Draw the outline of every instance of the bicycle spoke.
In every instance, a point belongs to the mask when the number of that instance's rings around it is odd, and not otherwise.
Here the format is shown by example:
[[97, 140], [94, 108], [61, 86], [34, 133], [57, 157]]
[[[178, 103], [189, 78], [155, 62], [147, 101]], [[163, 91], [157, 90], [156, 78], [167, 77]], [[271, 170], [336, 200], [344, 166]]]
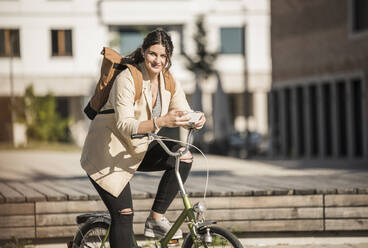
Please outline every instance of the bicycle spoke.
[[193, 244], [193, 247], [200, 248], [202, 247], [207, 248], [229, 248], [234, 247], [227, 239], [217, 234], [211, 234], [212, 238], [212, 242], [208, 243], [204, 242], [205, 241], [200, 241], [195, 247]]
[[[106, 233], [106, 230], [104, 229], [98, 228], [100, 229], [93, 229], [85, 235], [81, 244], [81, 247], [94, 248], [101, 248], [101, 247], [103, 240], [104, 237]], [[106, 248], [110, 247], [109, 246], [108, 242], [106, 241], [103, 247]]]
[[199, 237], [194, 242], [192, 239], [188, 239], [184, 245], [183, 247], [186, 248], [241, 248], [243, 247], [237, 238], [230, 232], [220, 227], [211, 226], [209, 232], [207, 231], [209, 230], [201, 230], [199, 233]]

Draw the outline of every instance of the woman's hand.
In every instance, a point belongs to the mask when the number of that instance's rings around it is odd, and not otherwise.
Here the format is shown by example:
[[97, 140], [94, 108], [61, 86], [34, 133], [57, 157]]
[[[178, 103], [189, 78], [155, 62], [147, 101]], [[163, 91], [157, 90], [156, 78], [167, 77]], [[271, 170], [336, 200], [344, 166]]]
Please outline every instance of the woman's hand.
[[192, 127], [194, 127], [196, 129], [201, 129], [204, 125], [206, 121], [206, 119], [204, 113], [202, 113], [202, 115], [199, 120], [192, 125]]
[[161, 127], [167, 127], [172, 128], [184, 126], [187, 126], [189, 122], [190, 118], [191, 117], [185, 116], [185, 111], [176, 110], [178, 109], [174, 109], [170, 111], [164, 116], [160, 117], [159, 116], [156, 120], [158, 126]]

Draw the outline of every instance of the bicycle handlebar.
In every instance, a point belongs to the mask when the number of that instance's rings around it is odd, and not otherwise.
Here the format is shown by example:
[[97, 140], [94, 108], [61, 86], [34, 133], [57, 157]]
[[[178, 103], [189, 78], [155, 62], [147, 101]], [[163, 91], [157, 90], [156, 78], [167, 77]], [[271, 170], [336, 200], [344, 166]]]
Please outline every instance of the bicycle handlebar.
[[150, 138], [151, 137], [158, 142], [165, 151], [167, 153], [171, 156], [176, 157], [180, 156], [186, 153], [189, 149], [189, 147], [191, 139], [194, 129], [192, 127], [189, 131], [185, 145], [185, 149], [182, 151], [174, 152], [169, 149], [162, 140], [161, 137], [154, 133], [139, 134], [135, 134], [131, 135], [131, 139], [137, 139], [146, 137]]
[[180, 160], [180, 156], [181, 156], [187, 152], [188, 152], [190, 144], [192, 134], [195, 129], [191, 128], [190, 127], [189, 131], [185, 145], [185, 149], [182, 151], [173, 152], [167, 147], [161, 138], [161, 137], [154, 133], [138, 134], [131, 135], [131, 139], [136, 139], [146, 137], [150, 138], [151, 137], [159, 143], [166, 153], [170, 156], [175, 157], [176, 161], [175, 164], [175, 173], [180, 189], [181, 193], [185, 198], [186, 194], [186, 193], [183, 182], [180, 175], [179, 168]]
[[145, 137], [149, 137], [150, 134], [148, 133], [144, 134], [133, 134], [131, 135], [131, 139], [137, 139]]

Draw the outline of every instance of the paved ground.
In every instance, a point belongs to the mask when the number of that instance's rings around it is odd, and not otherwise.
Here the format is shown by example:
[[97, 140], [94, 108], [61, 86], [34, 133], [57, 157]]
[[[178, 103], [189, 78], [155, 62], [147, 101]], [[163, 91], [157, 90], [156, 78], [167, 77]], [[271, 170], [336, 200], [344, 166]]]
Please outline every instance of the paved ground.
[[[272, 190], [286, 191], [290, 189], [303, 190], [335, 190], [343, 191], [368, 190], [368, 161], [358, 160], [351, 161], [345, 160], [322, 161], [266, 160], [242, 160], [233, 158], [209, 155], [207, 162], [210, 172], [209, 191], [249, 191]], [[37, 182], [43, 180], [60, 180], [64, 181], [77, 180], [88, 180], [79, 164], [80, 152], [22, 151], [9, 151], [2, 150], [0, 154], [0, 181], [7, 182], [13, 181], [28, 182]], [[204, 192], [206, 169], [206, 159], [195, 154], [195, 162], [190, 176], [187, 183], [187, 190], [193, 192]], [[158, 184], [162, 173], [142, 173], [138, 172], [134, 177], [132, 183], [133, 192], [148, 191], [144, 185], [148, 180], [152, 186]], [[150, 187], [153, 194], [156, 187]]]
[[[298, 237], [296, 238], [288, 237], [286, 238], [256, 238], [242, 239], [241, 241], [244, 247], [245, 248], [368, 248], [368, 237], [303, 237]], [[64, 248], [67, 246], [64, 244], [44, 244], [42, 245], [37, 245], [29, 246], [29, 248]], [[140, 245], [145, 245], [146, 248], [151, 247], [146, 243], [140, 242]]]
[[302, 248], [368, 248], [368, 237], [339, 237], [335, 236], [333, 237], [299, 237], [267, 238], [256, 238], [242, 239], [242, 244], [247, 248]]

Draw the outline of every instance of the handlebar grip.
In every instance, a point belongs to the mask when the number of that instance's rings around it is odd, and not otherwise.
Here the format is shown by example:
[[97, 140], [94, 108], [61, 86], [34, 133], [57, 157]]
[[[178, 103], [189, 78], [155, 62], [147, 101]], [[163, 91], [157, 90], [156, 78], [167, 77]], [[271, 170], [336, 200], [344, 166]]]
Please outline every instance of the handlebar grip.
[[148, 137], [148, 134], [132, 134], [131, 137], [131, 139], [139, 139], [144, 137]]

